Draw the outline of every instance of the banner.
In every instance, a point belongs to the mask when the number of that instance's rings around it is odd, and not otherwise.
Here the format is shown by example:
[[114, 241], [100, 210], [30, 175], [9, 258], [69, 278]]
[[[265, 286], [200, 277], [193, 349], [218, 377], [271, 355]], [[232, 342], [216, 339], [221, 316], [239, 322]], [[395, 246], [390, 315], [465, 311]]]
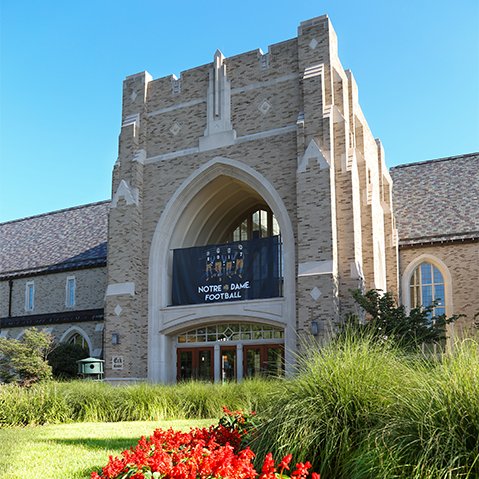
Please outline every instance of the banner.
[[281, 295], [281, 244], [279, 235], [265, 238], [214, 245], [177, 249], [173, 251], [173, 266], [172, 297], [173, 305], [178, 305], [221, 302], [277, 297]]

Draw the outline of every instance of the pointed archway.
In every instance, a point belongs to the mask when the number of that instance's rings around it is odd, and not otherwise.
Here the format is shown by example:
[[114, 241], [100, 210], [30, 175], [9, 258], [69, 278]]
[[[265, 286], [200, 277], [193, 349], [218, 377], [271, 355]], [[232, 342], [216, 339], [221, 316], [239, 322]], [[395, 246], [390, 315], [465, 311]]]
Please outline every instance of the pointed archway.
[[[295, 256], [293, 228], [286, 208], [279, 194], [265, 177], [244, 163], [223, 157], [216, 157], [203, 165], [184, 181], [167, 203], [157, 223], [150, 250], [148, 292], [148, 379], [154, 382], [169, 382], [174, 380], [175, 353], [171, 335], [178, 329], [199, 324], [207, 318], [211, 322], [214, 317], [219, 321], [231, 318], [246, 318], [250, 321], [260, 321], [283, 326], [285, 331], [286, 365], [293, 365], [293, 352], [296, 346], [295, 319]], [[255, 205], [264, 205], [272, 211], [280, 227], [283, 245], [283, 297], [268, 301], [243, 301], [234, 303], [169, 308], [171, 296], [172, 249], [221, 241], [228, 230], [243, 212]]]

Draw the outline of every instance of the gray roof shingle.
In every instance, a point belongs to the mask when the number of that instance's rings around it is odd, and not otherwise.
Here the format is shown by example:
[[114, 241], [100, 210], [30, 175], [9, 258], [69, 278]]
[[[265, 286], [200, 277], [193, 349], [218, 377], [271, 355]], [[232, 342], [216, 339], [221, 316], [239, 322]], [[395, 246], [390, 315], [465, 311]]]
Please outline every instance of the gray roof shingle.
[[107, 253], [107, 230], [109, 201], [103, 201], [53, 212], [0, 224], [0, 276], [8, 276], [53, 271], [105, 264]]
[[398, 166], [390, 169], [393, 182], [393, 193], [394, 207], [400, 243], [404, 245], [425, 242], [477, 238], [479, 234], [479, 152], [465, 155], [457, 156]]

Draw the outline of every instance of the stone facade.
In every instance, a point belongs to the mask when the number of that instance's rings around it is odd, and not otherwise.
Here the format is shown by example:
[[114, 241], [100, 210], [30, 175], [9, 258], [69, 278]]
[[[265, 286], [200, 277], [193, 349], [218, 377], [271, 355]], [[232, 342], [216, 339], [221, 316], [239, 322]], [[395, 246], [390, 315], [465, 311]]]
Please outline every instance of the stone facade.
[[393, 168], [391, 172], [394, 180], [394, 202], [400, 239], [399, 246], [399, 255], [401, 286], [401, 300], [408, 307], [412, 306], [409, 291], [409, 286], [414, 269], [424, 262], [435, 265], [443, 276], [446, 287], [445, 307], [448, 315], [457, 314], [464, 315], [455, 323], [453, 333], [457, 338], [471, 333], [474, 326], [474, 317], [479, 311], [479, 153], [470, 154], [405, 165]]
[[453, 333], [454, 337], [458, 338], [470, 335], [473, 331], [474, 316], [479, 313], [479, 242], [459, 242], [428, 245], [418, 245], [400, 249], [400, 275], [403, 281], [403, 300], [406, 305], [411, 306], [406, 292], [410, 279], [410, 273], [413, 266], [425, 261], [437, 264], [446, 277], [451, 290], [446, 293], [446, 308], [448, 315], [457, 314], [464, 315], [454, 324]]
[[[332, 333], [340, 318], [353, 307], [349, 290], [358, 287], [397, 290], [397, 244], [392, 212], [391, 178], [385, 166], [382, 148], [370, 131], [358, 103], [357, 88], [352, 73], [343, 69], [337, 55], [337, 39], [328, 17], [321, 17], [300, 24], [297, 38], [270, 46], [266, 55], [258, 50], [227, 58], [217, 51], [211, 64], [185, 71], [179, 79], [171, 76], [154, 80], [145, 72], [128, 77], [124, 82], [122, 127], [118, 160], [113, 173], [113, 196], [109, 227], [108, 281], [105, 330], [106, 375], [113, 380], [146, 378], [167, 382], [175, 380], [176, 335], [184, 329], [212, 323], [229, 323], [236, 320], [273, 324], [285, 329], [286, 363], [291, 364], [301, 336], [310, 332], [313, 321], [318, 323], [320, 339]], [[263, 205], [272, 211], [281, 228], [284, 266], [284, 295], [277, 299], [232, 303], [171, 307], [171, 249], [226, 242], [225, 233], [254, 205]], [[112, 344], [109, 337], [121, 338], [118, 344]]]
[[[446, 314], [466, 314], [455, 326], [454, 334], [463, 336], [471, 329], [473, 316], [479, 309], [479, 211], [479, 153], [398, 167], [388, 171], [381, 142], [372, 135], [358, 102], [358, 88], [351, 72], [343, 68], [338, 57], [336, 35], [327, 16], [302, 22], [295, 38], [270, 46], [267, 53], [257, 50], [226, 58], [217, 50], [211, 63], [156, 80], [145, 72], [126, 77], [123, 87], [123, 107], [118, 159], [113, 169], [112, 200], [0, 225], [0, 335], [19, 338], [26, 327], [34, 325], [52, 332], [58, 341], [66, 341], [73, 334], [81, 334], [89, 344], [91, 354], [105, 358], [106, 379], [119, 382], [132, 381], [174, 382], [181, 371], [183, 357], [211, 360], [211, 380], [225, 379], [225, 361], [234, 356], [237, 380], [248, 374], [248, 353], [263, 358], [282, 347], [287, 374], [293, 370], [295, 354], [312, 334], [319, 345], [328, 340], [347, 313], [358, 312], [349, 292], [355, 288], [390, 290], [410, 308], [409, 283], [415, 269], [428, 262], [440, 271], [445, 287]], [[272, 298], [172, 306], [172, 261], [174, 249], [230, 243], [236, 226], [259, 209], [276, 220], [281, 233], [282, 293]], [[246, 324], [254, 331], [213, 341], [208, 334], [216, 328], [241, 327]], [[75, 306], [66, 306], [67, 280], [74, 277], [76, 286]], [[27, 282], [35, 286], [34, 310], [26, 308]], [[196, 342], [182, 343], [185, 337], [196, 335]], [[262, 329], [262, 337], [255, 341], [252, 336]]]

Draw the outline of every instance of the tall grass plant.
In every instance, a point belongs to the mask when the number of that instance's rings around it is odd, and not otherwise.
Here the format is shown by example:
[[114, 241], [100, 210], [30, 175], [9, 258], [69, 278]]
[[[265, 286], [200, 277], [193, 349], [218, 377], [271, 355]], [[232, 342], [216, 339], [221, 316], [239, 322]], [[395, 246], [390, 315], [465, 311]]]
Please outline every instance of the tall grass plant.
[[314, 470], [320, 470], [322, 479], [359, 479], [396, 478], [404, 479], [479, 478], [479, 344], [471, 340], [457, 346], [453, 354], [439, 358], [427, 358], [405, 354], [403, 351], [369, 338], [359, 338], [346, 334], [340, 340], [321, 350], [313, 350], [301, 361], [299, 373], [294, 379], [285, 382], [276, 398], [260, 417], [260, 427], [252, 446], [258, 454], [258, 461], [270, 450], [278, 456], [290, 450], [296, 460], [312, 459]]
[[0, 426], [13, 426], [51, 424], [70, 422], [95, 422], [146, 421], [172, 419], [198, 419], [219, 417], [222, 413], [222, 406], [225, 405], [232, 409], [255, 410], [264, 408], [270, 391], [278, 385], [275, 381], [265, 380], [248, 380], [240, 384], [232, 383], [222, 385], [199, 382], [190, 382], [173, 385], [154, 385], [146, 383], [124, 386], [113, 386], [109, 384], [95, 381], [47, 382], [35, 385], [29, 388], [22, 388], [15, 385], [0, 385]]

